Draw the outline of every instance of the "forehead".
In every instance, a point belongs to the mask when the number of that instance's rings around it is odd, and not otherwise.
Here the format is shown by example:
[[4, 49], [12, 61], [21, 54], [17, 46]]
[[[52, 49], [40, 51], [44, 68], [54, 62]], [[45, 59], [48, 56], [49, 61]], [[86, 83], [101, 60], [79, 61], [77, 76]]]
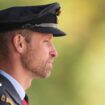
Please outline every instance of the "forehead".
[[33, 32], [32, 34], [32, 38], [35, 38], [36, 40], [40, 39], [38, 40], [45, 39], [52, 39], [53, 38], [53, 34], [43, 33], [37, 32]]

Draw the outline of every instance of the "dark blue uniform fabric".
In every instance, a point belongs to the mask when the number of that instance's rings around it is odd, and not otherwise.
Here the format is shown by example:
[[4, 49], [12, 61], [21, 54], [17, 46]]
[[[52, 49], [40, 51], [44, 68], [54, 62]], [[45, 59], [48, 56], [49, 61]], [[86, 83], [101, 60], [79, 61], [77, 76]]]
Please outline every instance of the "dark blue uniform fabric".
[[0, 105], [23, 105], [21, 100], [18, 94], [11, 83], [10, 84], [9, 80], [4, 77], [5, 76], [0, 75]]

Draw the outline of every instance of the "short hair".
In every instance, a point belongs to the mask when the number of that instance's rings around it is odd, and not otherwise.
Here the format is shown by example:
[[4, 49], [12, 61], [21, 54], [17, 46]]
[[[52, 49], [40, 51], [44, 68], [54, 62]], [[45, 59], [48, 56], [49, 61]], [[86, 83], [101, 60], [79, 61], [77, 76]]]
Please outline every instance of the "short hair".
[[12, 39], [15, 35], [19, 34], [25, 37], [26, 42], [29, 43], [31, 39], [31, 37], [32, 31], [27, 29], [19, 29], [17, 30], [13, 30], [5, 32], [0, 33], [0, 59], [2, 59], [3, 57], [3, 59], [8, 57], [9, 51], [9, 46], [11, 42], [12, 44]]

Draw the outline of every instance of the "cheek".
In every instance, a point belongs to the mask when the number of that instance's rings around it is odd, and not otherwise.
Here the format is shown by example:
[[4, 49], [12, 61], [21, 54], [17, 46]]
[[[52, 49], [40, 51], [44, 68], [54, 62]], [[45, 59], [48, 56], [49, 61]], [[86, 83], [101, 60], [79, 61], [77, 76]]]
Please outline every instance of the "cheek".
[[45, 46], [40, 47], [38, 48], [36, 53], [37, 53], [38, 56], [43, 57], [49, 57], [49, 48]]
[[32, 51], [33, 59], [34, 60], [38, 63], [42, 61], [42, 62], [47, 60], [49, 57], [49, 50], [43, 47], [40, 47]]
[[40, 44], [42, 45], [38, 44], [38, 46], [32, 45], [34, 46], [28, 46], [27, 51], [28, 52], [27, 55], [28, 53], [27, 57], [30, 62], [31, 60], [31, 63], [35, 65], [39, 65], [40, 63], [44, 63], [48, 60], [46, 59], [49, 59], [49, 49], [46, 45]]

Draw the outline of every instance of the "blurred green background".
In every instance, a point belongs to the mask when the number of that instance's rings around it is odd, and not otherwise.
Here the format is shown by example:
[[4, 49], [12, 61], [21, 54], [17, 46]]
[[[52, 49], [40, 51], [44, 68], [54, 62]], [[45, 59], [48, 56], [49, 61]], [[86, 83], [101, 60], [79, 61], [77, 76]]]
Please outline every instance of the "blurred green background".
[[54, 2], [58, 2], [61, 4], [62, 8], [62, 12], [60, 17], [59, 18], [59, 27], [64, 30], [67, 34], [67, 36], [65, 37], [54, 38], [54, 43], [59, 53], [59, 57], [56, 60], [53, 68], [51, 77], [47, 79], [34, 80], [31, 87], [27, 92], [30, 98], [30, 105], [105, 105], [105, 0], [52, 0], [0, 0], [0, 9], [6, 8], [11, 6], [26, 5], [33, 5], [50, 3]]

